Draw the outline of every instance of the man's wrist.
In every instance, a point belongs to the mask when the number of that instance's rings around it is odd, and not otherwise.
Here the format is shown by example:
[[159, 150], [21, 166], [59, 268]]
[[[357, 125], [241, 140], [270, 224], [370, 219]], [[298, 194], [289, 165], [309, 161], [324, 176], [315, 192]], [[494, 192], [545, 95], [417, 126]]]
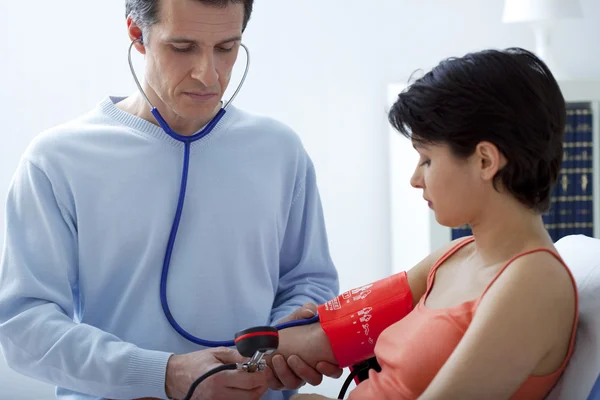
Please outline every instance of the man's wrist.
[[174, 354], [168, 359], [165, 377], [165, 392], [168, 398], [171, 399], [176, 398], [179, 394], [177, 390], [177, 382], [181, 365], [180, 360], [180, 356]]

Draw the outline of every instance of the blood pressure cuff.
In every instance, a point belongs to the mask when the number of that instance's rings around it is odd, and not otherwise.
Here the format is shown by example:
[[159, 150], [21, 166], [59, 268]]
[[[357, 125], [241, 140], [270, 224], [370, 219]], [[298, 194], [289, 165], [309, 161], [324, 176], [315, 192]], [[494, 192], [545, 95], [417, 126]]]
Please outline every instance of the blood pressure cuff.
[[373, 356], [376, 341], [382, 331], [408, 314], [412, 309], [412, 295], [408, 282], [406, 272], [402, 272], [381, 280], [343, 293], [339, 296], [319, 306], [318, 311], [321, 326], [328, 338], [338, 365], [342, 368], [352, 366]]

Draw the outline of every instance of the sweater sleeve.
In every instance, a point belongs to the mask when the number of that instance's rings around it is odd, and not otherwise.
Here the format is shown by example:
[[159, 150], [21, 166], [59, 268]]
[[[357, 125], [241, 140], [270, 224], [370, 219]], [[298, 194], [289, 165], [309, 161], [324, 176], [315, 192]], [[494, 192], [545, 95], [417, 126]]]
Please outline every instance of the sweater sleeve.
[[166, 365], [171, 354], [139, 348], [95, 327], [74, 321], [74, 305], [77, 300], [77, 235], [76, 220], [59, 199], [46, 173], [28, 160], [23, 158], [10, 185], [6, 209], [5, 247], [0, 266], [0, 346], [9, 367], [22, 374], [71, 390], [95, 396], [117, 399], [143, 397], [166, 397], [164, 392]]
[[288, 217], [280, 255], [280, 277], [278, 289], [274, 303], [271, 320], [275, 323], [288, 315], [306, 302], [321, 304], [337, 295], [339, 288], [338, 275], [330, 256], [323, 211], [318, 189], [314, 167], [309, 159], [305, 174], [297, 185]]

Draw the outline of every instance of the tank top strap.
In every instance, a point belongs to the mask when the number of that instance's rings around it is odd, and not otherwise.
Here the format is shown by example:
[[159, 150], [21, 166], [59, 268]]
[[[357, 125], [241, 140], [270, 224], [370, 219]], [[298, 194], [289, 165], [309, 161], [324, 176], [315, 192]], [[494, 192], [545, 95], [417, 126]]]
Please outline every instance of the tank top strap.
[[547, 248], [536, 248], [518, 254], [509, 259], [494, 277], [485, 288], [482, 293], [477, 300], [477, 305], [489, 289], [505, 270], [517, 259], [530, 254], [538, 252], [545, 252], [549, 253], [555, 257], [567, 270], [570, 276], [571, 274], [568, 268], [562, 259], [559, 254]]
[[459, 250], [465, 246], [473, 242], [475, 238], [472, 236], [468, 236], [454, 245], [436, 261], [429, 272], [427, 280], [427, 285], [426, 296], [428, 295], [433, 285], [433, 281], [437, 270], [445, 261]]
[[556, 252], [547, 248], [537, 248], [530, 250], [518, 254], [513, 257], [507, 262], [505, 264], [491, 281], [485, 288], [483, 292], [476, 300], [473, 306], [476, 310], [483, 297], [494, 283], [506, 269], [510, 265], [517, 259], [526, 255], [538, 252], [546, 252], [552, 255], [562, 264], [569, 276], [575, 292], [575, 317], [573, 322], [570, 340], [567, 357], [561, 366], [563, 370], [574, 349], [576, 334], [576, 330], [578, 322], [579, 299], [576, 281], [570, 270], [560, 255]]

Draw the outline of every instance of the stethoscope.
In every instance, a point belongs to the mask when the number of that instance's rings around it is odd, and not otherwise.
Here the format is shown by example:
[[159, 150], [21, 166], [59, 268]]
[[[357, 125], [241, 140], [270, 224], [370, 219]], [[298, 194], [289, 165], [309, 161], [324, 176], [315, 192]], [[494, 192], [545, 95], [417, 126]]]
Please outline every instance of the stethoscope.
[[[137, 87], [151, 110], [152, 114], [164, 132], [174, 139], [184, 144], [184, 157], [178, 202], [167, 245], [163, 262], [160, 285], [160, 298], [164, 314], [171, 325], [181, 336], [193, 343], [206, 347], [231, 347], [236, 346], [241, 355], [251, 358], [247, 363], [227, 364], [214, 368], [198, 378], [190, 387], [186, 397], [182, 400], [187, 400], [191, 398], [197, 386], [204, 380], [216, 373], [226, 370], [241, 370], [249, 372], [260, 371], [266, 369], [266, 363], [263, 357], [276, 351], [279, 341], [278, 330], [315, 323], [319, 321], [318, 315], [308, 319], [291, 321], [273, 326], [262, 326], [250, 328], [236, 333], [234, 340], [218, 341], [205, 340], [191, 334], [178, 324], [171, 313], [168, 303], [166, 294], [168, 273], [172, 254], [184, 204], [188, 177], [191, 144], [209, 134], [215, 127], [225, 114], [227, 109], [239, 92], [247, 76], [250, 64], [250, 54], [248, 49], [244, 44], [240, 44], [246, 53], [246, 65], [241, 81], [231, 97], [204, 128], [190, 136], [180, 135], [172, 129], [151, 102], [140, 85], [131, 60], [131, 50], [136, 42], [144, 43], [141, 37], [131, 42], [128, 51], [128, 61], [131, 72]], [[356, 368], [345, 382], [338, 398], [342, 399], [351, 381], [358, 372]]]
[[[215, 127], [225, 114], [227, 109], [239, 92], [247, 76], [250, 64], [250, 54], [248, 48], [242, 43], [241, 47], [246, 51], [246, 64], [243, 76], [234, 93], [208, 124], [200, 131], [190, 136], [180, 135], [172, 129], [150, 101], [139, 82], [131, 60], [131, 50], [136, 42], [144, 43], [141, 36], [130, 44], [128, 52], [128, 59], [130, 70], [139, 91], [150, 108], [152, 114], [162, 129], [172, 138], [184, 144], [184, 155], [181, 181], [177, 206], [166, 249], [163, 264], [160, 285], [160, 298], [164, 314], [171, 325], [181, 336], [196, 344], [207, 347], [230, 347], [235, 346], [235, 340], [216, 341], [201, 339], [191, 334], [178, 324], [170, 310], [167, 299], [167, 282], [169, 267], [177, 233], [183, 209], [188, 178], [189, 165], [191, 144], [209, 134]], [[274, 326], [278, 330], [314, 323], [318, 321], [318, 315], [309, 319], [292, 321]]]

